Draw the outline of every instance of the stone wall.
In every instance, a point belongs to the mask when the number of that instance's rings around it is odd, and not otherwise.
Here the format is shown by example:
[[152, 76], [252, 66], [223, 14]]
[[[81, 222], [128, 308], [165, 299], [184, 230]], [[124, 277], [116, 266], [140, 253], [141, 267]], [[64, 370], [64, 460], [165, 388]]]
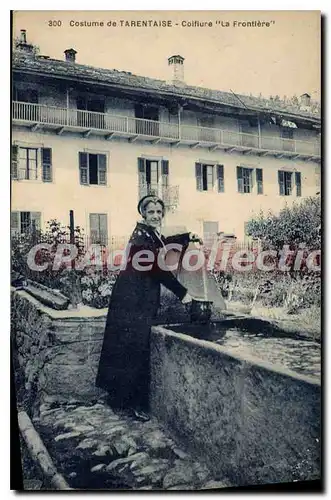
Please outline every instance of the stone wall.
[[[257, 360], [228, 353], [224, 347], [156, 326], [152, 328], [151, 345], [151, 412], [163, 422], [199, 457], [203, 458], [216, 479], [226, 477], [234, 484], [252, 484], [314, 479], [319, 477], [320, 431], [320, 381]], [[24, 397], [30, 405], [38, 406], [45, 402], [93, 401], [103, 394], [95, 387], [95, 377], [103, 339], [106, 310], [97, 310], [86, 307], [79, 310], [55, 311], [43, 305], [23, 291], [14, 291], [12, 295], [12, 336], [15, 359], [22, 375]]]
[[154, 327], [151, 346], [152, 370], [151, 402], [153, 413], [173, 430], [192, 450], [205, 457], [206, 462], [216, 476], [222, 477], [226, 476], [235, 484], [253, 484], [299, 480], [315, 479], [319, 477], [320, 429], [320, 381], [253, 359], [242, 358], [227, 353], [225, 349], [215, 344], [172, 332], [162, 327]]
[[[96, 310], [86, 306], [80, 310], [56, 311], [44, 306], [24, 291], [15, 291], [12, 295], [12, 332], [13, 352], [16, 363], [22, 374], [21, 382], [24, 387], [24, 399], [32, 404], [37, 397], [38, 403], [49, 401], [55, 401], [59, 402], [71, 400], [82, 401], [97, 398], [101, 393], [95, 386], [96, 371], [101, 349], [105, 325], [105, 310]], [[23, 386], [21, 389], [21, 400]]]

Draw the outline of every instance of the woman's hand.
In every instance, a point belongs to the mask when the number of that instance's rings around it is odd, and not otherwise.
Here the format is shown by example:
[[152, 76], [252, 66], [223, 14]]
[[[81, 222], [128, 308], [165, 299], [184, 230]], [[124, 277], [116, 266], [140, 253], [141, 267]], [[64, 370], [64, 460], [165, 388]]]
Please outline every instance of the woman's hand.
[[189, 293], [186, 293], [186, 294], [182, 300], [182, 304], [187, 305], [191, 304], [193, 299], [192, 298]]
[[201, 244], [201, 245], [203, 244], [203, 240], [195, 233], [190, 232], [189, 235], [189, 240], [192, 242], [197, 242]]

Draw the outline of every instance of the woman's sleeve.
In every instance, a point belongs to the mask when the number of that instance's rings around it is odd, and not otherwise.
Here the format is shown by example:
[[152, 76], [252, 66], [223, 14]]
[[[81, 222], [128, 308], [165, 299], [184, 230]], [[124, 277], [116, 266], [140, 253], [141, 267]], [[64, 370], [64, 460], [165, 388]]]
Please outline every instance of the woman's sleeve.
[[131, 245], [130, 254], [132, 259], [134, 253], [144, 250], [148, 250], [152, 252], [154, 256], [154, 262], [151, 270], [147, 271], [140, 271], [143, 272], [148, 272], [152, 278], [152, 279], [156, 280], [172, 292], [181, 300], [183, 299], [187, 292], [187, 290], [177, 279], [171, 271], [160, 268], [158, 264], [158, 259], [157, 250], [153, 244], [152, 239], [138, 231], [133, 233], [133, 234], [130, 240]]
[[177, 279], [171, 271], [162, 270], [157, 266], [156, 272], [152, 272], [152, 276], [160, 282], [164, 286], [172, 292], [181, 300], [183, 299], [187, 292], [187, 290]]
[[166, 238], [165, 239], [165, 244], [170, 244], [174, 243], [179, 244], [183, 246], [187, 246], [188, 245], [190, 240], [189, 237], [190, 233], [188, 232], [186, 233], [178, 234], [170, 236]]

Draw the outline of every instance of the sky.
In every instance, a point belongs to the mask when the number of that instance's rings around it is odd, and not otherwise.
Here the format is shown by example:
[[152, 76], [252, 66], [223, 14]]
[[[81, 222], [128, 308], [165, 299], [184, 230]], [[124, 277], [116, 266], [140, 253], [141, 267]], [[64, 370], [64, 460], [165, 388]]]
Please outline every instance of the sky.
[[[320, 99], [320, 11], [314, 11], [33, 11], [15, 11], [13, 15], [13, 33], [16, 37], [22, 29], [26, 29], [28, 41], [40, 47], [40, 53], [58, 59], [64, 59], [64, 49], [73, 48], [77, 51], [76, 63], [133, 72], [131, 73], [167, 80], [169, 76], [168, 57], [174, 54], [180, 54], [185, 58], [184, 67], [186, 84], [243, 94], [287, 96], [300, 95], [307, 92], [315, 99]], [[174, 27], [120, 27], [119, 20], [171, 20]], [[233, 27], [233, 21], [271, 21], [270, 27]], [[70, 21], [104, 21], [105, 27], [70, 27]], [[182, 27], [181, 22], [198, 21], [212, 21], [213, 27]], [[117, 27], [107, 27], [107, 21], [117, 21]]]

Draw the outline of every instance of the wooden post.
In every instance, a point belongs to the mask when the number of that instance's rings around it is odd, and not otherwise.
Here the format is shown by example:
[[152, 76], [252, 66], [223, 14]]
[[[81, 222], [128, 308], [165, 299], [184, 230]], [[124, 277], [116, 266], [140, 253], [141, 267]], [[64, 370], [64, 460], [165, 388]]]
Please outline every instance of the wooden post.
[[178, 137], [180, 141], [181, 138], [181, 112], [182, 108], [178, 103]]
[[258, 117], [258, 148], [261, 149], [261, 127], [259, 115]]
[[63, 476], [58, 472], [50, 456], [39, 435], [35, 429], [29, 417], [25, 411], [20, 411], [18, 414], [18, 423], [20, 431], [34, 462], [36, 462], [42, 471], [43, 475], [47, 478], [51, 485], [57, 490], [70, 490], [72, 489], [65, 480]]
[[69, 90], [67, 87], [66, 96], [66, 125], [69, 125]]
[[70, 210], [69, 215], [70, 220], [69, 224], [70, 228], [70, 243], [73, 244], [75, 243], [74, 232], [74, 211], [72, 210]]

